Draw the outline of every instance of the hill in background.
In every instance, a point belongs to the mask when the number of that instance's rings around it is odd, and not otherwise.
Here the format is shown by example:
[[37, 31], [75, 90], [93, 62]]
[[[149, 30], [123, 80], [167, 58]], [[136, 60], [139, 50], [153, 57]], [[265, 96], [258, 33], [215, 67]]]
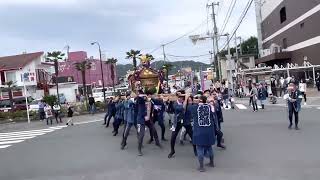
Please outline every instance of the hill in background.
[[[170, 74], [174, 74], [177, 73], [179, 69], [189, 67], [191, 67], [193, 71], [194, 70], [199, 71], [202, 67], [202, 70], [205, 70], [210, 67], [210, 66], [211, 65], [200, 62], [190, 61], [176, 61], [172, 62], [167, 62], [173, 65], [172, 70], [171, 68]], [[117, 69], [118, 77], [122, 77], [125, 76], [128, 70], [132, 69], [132, 64], [124, 64], [126, 65], [121, 64], [117, 64]], [[155, 61], [151, 63], [151, 67], [156, 69], [160, 69], [166, 63], [163, 61]]]

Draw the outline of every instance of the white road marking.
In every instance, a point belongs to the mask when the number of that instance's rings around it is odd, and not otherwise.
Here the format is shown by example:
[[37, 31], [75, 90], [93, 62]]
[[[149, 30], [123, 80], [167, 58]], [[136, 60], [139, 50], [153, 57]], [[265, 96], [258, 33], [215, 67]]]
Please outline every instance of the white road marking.
[[64, 126], [59, 126], [51, 127], [48, 129], [61, 129], [67, 127], [66, 125], [62, 125]]
[[23, 137], [9, 138], [0, 138], [0, 142], [6, 141], [19, 140], [31, 139], [37, 136], [26, 136], [28, 137]]
[[62, 129], [63, 128], [68, 127], [64, 125], [60, 126], [51, 127], [44, 129], [32, 130], [24, 131], [20, 131], [4, 133], [0, 133], [0, 149], [3, 149], [9, 147], [13, 144], [20, 143], [24, 141], [25, 140], [35, 138], [35, 137], [47, 134], [47, 133]]
[[31, 136], [37, 136], [47, 134], [45, 133], [31, 133], [29, 134], [20, 134], [6, 135], [0, 135], [0, 138], [14, 137], [18, 137]]
[[2, 149], [12, 146], [10, 145], [2, 145], [1, 147], [0, 145], [0, 149]]
[[11, 141], [8, 141], [0, 142], [0, 145], [9, 144], [13, 144], [22, 142], [25, 140], [15, 140]]
[[20, 134], [24, 134], [35, 133], [35, 132], [39, 133], [50, 132], [54, 131], [54, 129], [45, 129], [41, 130], [37, 130], [25, 131], [12, 132], [6, 133], [0, 133], [0, 135], [7, 135]]
[[76, 125], [86, 124], [96, 122], [102, 121], [104, 119], [101, 119], [99, 120], [85, 121], [86, 122], [73, 123]]
[[236, 105], [238, 109], [243, 110], [248, 108], [242, 104], [234, 104]]

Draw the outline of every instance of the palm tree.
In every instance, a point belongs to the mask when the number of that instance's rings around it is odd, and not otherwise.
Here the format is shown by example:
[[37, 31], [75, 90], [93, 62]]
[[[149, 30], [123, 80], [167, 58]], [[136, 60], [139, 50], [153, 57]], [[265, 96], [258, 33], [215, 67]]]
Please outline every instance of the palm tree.
[[83, 90], [83, 94], [85, 97], [86, 105], [87, 107], [87, 99], [86, 84], [86, 70], [91, 69], [91, 62], [87, 61], [89, 60], [85, 60], [81, 62], [74, 63], [75, 67], [75, 69], [81, 72], [82, 78]]
[[149, 58], [150, 61], [152, 61], [156, 58], [152, 57], [154, 56], [150, 54], [146, 54], [146, 57]]
[[133, 63], [133, 69], [136, 70], [137, 68], [137, 57], [140, 56], [140, 50], [134, 50], [132, 49], [128, 52], [126, 52], [126, 59], [132, 59]]
[[52, 52], [48, 52], [46, 57], [46, 61], [51, 62], [55, 63], [54, 64], [55, 72], [55, 80], [57, 95], [57, 101], [59, 105], [60, 103], [59, 93], [58, 82], [58, 75], [59, 71], [58, 66], [59, 61], [60, 61], [64, 58], [65, 54], [60, 51], [54, 51]]
[[118, 60], [115, 58], [110, 58], [104, 63], [109, 64], [111, 64], [111, 76], [113, 88], [114, 93], [115, 91], [115, 76], [116, 64]]
[[165, 63], [163, 66], [163, 70], [167, 71], [166, 72], [166, 75], [167, 85], [168, 87], [169, 76], [168, 78], [169, 74], [169, 71], [172, 69], [173, 65], [169, 63]]
[[7, 87], [3, 88], [3, 90], [8, 91], [8, 94], [10, 102], [10, 106], [12, 110], [14, 109], [13, 100], [13, 96], [12, 91], [17, 88], [16, 87], [14, 84], [16, 84], [12, 81], [8, 81], [7, 83], [6, 81], [4, 85]]

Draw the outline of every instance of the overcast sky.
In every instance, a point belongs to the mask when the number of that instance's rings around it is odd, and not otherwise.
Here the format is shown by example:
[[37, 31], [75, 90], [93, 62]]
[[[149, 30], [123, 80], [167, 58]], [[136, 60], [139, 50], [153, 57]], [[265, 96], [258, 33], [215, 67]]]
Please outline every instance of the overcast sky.
[[[212, 2], [209, 0], [167, 0], [156, 1], [150, 0], [0, 0], [0, 20], [1, 24], [0, 33], [0, 56], [19, 54], [25, 51], [28, 52], [62, 50], [67, 44], [71, 47], [70, 51], [77, 51], [82, 50], [87, 51], [89, 56], [97, 56], [98, 52], [97, 47], [89, 45], [93, 41], [99, 41], [102, 47], [102, 51], [106, 53], [107, 57], [116, 57], [120, 63], [126, 63], [125, 56], [125, 52], [131, 49], [138, 49], [146, 53], [151, 51], [162, 44], [170, 41], [194, 29], [202, 23], [204, 24], [192, 34], [205, 34], [208, 30], [212, 30], [211, 18], [206, 24], [207, 14], [206, 2]], [[194, 45], [187, 36], [172, 44], [166, 46], [166, 53], [176, 55], [192, 55], [207, 54], [212, 46], [212, 42], [208, 40]], [[240, 35], [244, 38], [251, 36], [256, 36], [256, 25], [254, 7], [254, 3], [238, 31], [238, 35]], [[226, 28], [225, 32], [231, 32], [246, 4], [248, 0], [238, 0], [235, 9]], [[227, 10], [232, 0], [220, 0], [220, 8], [216, 7], [218, 24], [220, 30]], [[193, 60], [209, 63], [209, 57], [200, 57]], [[157, 59], [161, 57], [162, 48], [152, 53]], [[184, 60], [180, 58], [168, 57], [170, 61]], [[219, 44], [224, 44], [223, 38]]]

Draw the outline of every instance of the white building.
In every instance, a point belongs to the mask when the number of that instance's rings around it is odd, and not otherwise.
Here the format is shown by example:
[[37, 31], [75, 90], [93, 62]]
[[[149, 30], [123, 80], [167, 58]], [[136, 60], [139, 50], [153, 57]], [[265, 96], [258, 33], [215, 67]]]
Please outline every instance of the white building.
[[[27, 96], [31, 96], [36, 99], [40, 98], [44, 95], [46, 90], [48, 93], [48, 86], [50, 83], [51, 78], [51, 74], [53, 70], [52, 64], [46, 63], [44, 56], [44, 52], [38, 52], [34, 53], [24, 53], [19, 55], [0, 57], [0, 87], [5, 87], [5, 83], [10, 81], [14, 82], [15, 86], [21, 89], [21, 90], [14, 93], [15, 97], [24, 95], [22, 90], [25, 84], [27, 91]], [[8, 94], [6, 92], [0, 91], [0, 99], [4, 99], [8, 98]]]

